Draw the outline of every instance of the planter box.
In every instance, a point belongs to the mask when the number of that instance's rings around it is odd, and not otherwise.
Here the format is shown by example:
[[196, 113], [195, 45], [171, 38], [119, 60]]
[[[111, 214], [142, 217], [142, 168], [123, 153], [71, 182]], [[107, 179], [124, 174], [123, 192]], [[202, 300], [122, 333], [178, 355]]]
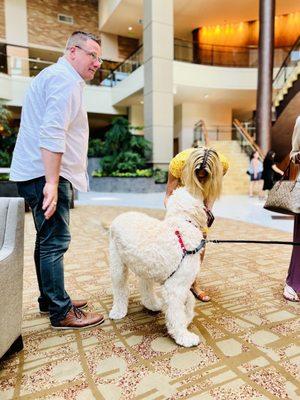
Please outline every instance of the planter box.
[[15, 182], [7, 181], [0, 181], [0, 197], [19, 197], [17, 189], [17, 185]]
[[142, 193], [161, 192], [165, 192], [166, 188], [166, 183], [162, 184], [156, 184], [153, 177], [148, 178], [142, 177], [92, 177], [90, 180], [90, 190], [100, 192], [131, 192]]
[[101, 158], [99, 157], [89, 157], [88, 160], [88, 164], [87, 169], [90, 180], [92, 176], [92, 172], [95, 170], [98, 170], [100, 166], [100, 162]]

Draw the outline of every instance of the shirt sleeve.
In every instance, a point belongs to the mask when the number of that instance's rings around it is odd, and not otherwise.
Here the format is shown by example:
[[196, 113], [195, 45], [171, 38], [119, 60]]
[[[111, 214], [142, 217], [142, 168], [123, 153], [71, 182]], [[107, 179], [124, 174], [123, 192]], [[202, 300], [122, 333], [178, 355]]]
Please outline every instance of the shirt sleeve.
[[180, 179], [181, 179], [183, 169], [185, 165], [187, 157], [183, 153], [185, 152], [180, 152], [182, 153], [178, 153], [170, 162], [169, 167], [169, 171], [175, 178]]
[[59, 75], [49, 79], [46, 84], [46, 109], [40, 129], [39, 146], [53, 152], [61, 153], [65, 153], [65, 137], [70, 124], [77, 114], [81, 103], [81, 88], [78, 82], [65, 79], [63, 80]]

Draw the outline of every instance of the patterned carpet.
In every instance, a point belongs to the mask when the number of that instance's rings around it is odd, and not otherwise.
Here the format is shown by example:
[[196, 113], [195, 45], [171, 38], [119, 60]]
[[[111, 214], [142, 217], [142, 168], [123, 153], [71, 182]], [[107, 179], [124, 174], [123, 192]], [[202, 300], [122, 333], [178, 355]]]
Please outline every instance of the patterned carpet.
[[[33, 223], [30, 215], [26, 215], [26, 247], [25, 252], [23, 337], [25, 345], [25, 350], [0, 365], [0, 399], [65, 399], [69, 400], [114, 399], [158, 400], [169, 399], [231, 399], [300, 399], [300, 393], [300, 328], [300, 304], [286, 302], [282, 296], [282, 288], [288, 265], [291, 248], [287, 246], [208, 244], [206, 258], [202, 271], [203, 285], [212, 297], [211, 303], [196, 303], [196, 315], [190, 329], [201, 336], [202, 342], [198, 347], [190, 349], [180, 348], [168, 337], [161, 313], [153, 316], [140, 306], [138, 293], [132, 275], [129, 315], [120, 322], [109, 321], [92, 330], [59, 332], [50, 329], [47, 317], [38, 314], [36, 299], [37, 287], [32, 258], [34, 235]], [[91, 310], [99, 310], [107, 316], [112, 300], [110, 280], [107, 261], [107, 229], [112, 219], [124, 209], [118, 208], [81, 206], [72, 210], [72, 243], [66, 258], [66, 287], [73, 298], [88, 298]], [[291, 235], [282, 232], [235, 221], [219, 218], [210, 232], [210, 238], [251, 238], [289, 240]], [[146, 211], [152, 216], [163, 217], [162, 211]]]

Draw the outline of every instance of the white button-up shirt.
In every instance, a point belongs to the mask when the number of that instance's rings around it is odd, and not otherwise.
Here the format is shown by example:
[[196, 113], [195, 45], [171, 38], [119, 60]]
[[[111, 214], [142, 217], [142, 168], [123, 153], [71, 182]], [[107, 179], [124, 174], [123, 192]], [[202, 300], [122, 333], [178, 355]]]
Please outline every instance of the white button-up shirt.
[[25, 181], [46, 175], [41, 153], [41, 148], [54, 152], [63, 153], [60, 175], [70, 181], [74, 187], [81, 191], [87, 191], [88, 185], [87, 171], [88, 127], [87, 114], [82, 105], [82, 93], [85, 82], [68, 61], [63, 57], [56, 63], [40, 72], [32, 81], [26, 94], [22, 110], [20, 127], [12, 160], [10, 177], [11, 181]]

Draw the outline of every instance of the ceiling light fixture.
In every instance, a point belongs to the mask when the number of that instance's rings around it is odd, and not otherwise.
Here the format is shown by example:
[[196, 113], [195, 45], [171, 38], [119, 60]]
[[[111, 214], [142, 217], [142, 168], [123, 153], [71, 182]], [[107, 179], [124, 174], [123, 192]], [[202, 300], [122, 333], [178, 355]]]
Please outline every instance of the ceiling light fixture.
[[129, 31], [132, 31], [133, 29], [132, 25], [131, 27], [130, 25], [128, 28]]

